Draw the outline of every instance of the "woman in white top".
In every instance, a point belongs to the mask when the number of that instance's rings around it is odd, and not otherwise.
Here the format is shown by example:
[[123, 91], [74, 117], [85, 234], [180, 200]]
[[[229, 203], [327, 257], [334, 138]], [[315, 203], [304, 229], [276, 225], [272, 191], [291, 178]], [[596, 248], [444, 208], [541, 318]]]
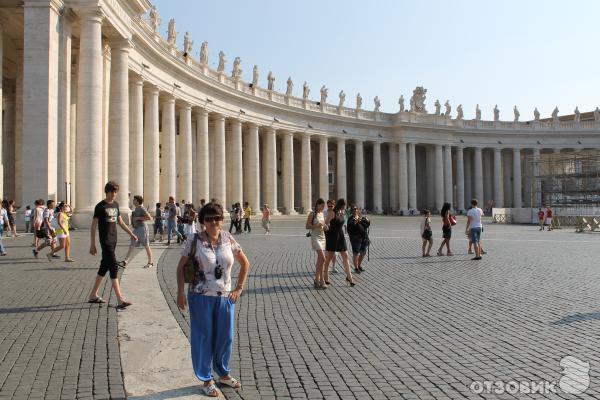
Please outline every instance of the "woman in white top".
[[468, 219], [465, 231], [465, 234], [469, 235], [474, 247], [475, 252], [475, 256], [472, 260], [482, 260], [481, 254], [480, 237], [481, 239], [482, 225], [481, 218], [484, 212], [478, 207], [478, 203], [477, 199], [472, 199], [471, 202], [472, 207], [467, 213], [467, 217]]
[[26, 208], [24, 215], [25, 219], [25, 233], [29, 233], [30, 223], [31, 221], [32, 211], [29, 205], [27, 205]]
[[314, 209], [307, 217], [306, 225], [306, 229], [310, 230], [311, 244], [313, 250], [317, 252], [316, 271], [314, 281], [314, 289], [325, 289], [328, 287], [323, 273], [323, 269], [325, 258], [325, 235], [324, 230], [326, 229], [325, 220], [323, 215], [323, 211], [325, 207], [325, 201], [320, 197], [316, 202]]

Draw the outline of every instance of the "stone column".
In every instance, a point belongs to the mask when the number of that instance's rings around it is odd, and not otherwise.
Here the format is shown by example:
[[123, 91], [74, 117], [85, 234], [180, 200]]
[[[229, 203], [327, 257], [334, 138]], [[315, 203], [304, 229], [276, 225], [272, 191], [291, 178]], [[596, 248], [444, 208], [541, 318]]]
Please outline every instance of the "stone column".
[[77, 147], [76, 189], [77, 205], [75, 222], [82, 227], [90, 223], [90, 218], [97, 203], [103, 198], [102, 165], [102, 100], [103, 60], [101, 34], [101, 29], [103, 14], [98, 10], [80, 13], [80, 39], [78, 84], [77, 125]]
[[355, 197], [354, 201], [361, 209], [365, 207], [365, 187], [364, 164], [364, 149], [363, 142], [358, 139], [355, 143], [355, 159], [354, 168], [355, 190]]
[[531, 204], [531, 207], [542, 207], [541, 184], [541, 179], [539, 178], [540, 170], [540, 149], [534, 147], [533, 152], [532, 178], [533, 180], [533, 195], [532, 193], [533, 204]]
[[301, 196], [304, 213], [308, 213], [312, 208], [312, 194], [311, 190], [312, 186], [311, 179], [311, 139], [310, 134], [304, 133], [302, 136], [301, 159]]
[[451, 203], [454, 208], [461, 208], [454, 204], [453, 198], [453, 194], [452, 153], [452, 146], [447, 144], [444, 148], [444, 193], [445, 201]]
[[484, 199], [483, 176], [482, 148], [476, 147], [474, 150], [474, 182], [475, 180], [474, 189], [474, 196], [478, 201], [480, 206], [484, 206]]
[[60, 200], [69, 201], [69, 188], [68, 186], [71, 182], [70, 155], [71, 157], [71, 119], [70, 115], [71, 109], [71, 79], [72, 75], [71, 66], [72, 62], [71, 55], [72, 41], [71, 36], [72, 30], [71, 19], [71, 13], [65, 12], [61, 19], [61, 27], [59, 43], [58, 88], [58, 111], [57, 116], [58, 122], [57, 149], [57, 198]]
[[512, 188], [512, 181], [511, 183], [512, 175], [512, 154], [509, 152], [504, 152], [503, 157], [503, 164], [502, 162], [503, 170], [503, 177], [504, 207], [511, 207], [513, 199]]
[[197, 167], [196, 176], [197, 180], [195, 189], [199, 200], [204, 198], [207, 203], [210, 201], [209, 194], [209, 177], [210, 173], [209, 152], [209, 141], [208, 136], [209, 114], [206, 109], [200, 109], [197, 114], [196, 135], [196, 169]]
[[[167, 201], [168, 197], [172, 196], [176, 197], [177, 193], [176, 188], [176, 142], [175, 119], [175, 98], [170, 93], [163, 93], [162, 104], [162, 129], [161, 154], [162, 168], [160, 183], [161, 201]], [[182, 199], [176, 199], [177, 202]]]
[[381, 159], [381, 144], [378, 142], [373, 142], [373, 195], [374, 213], [381, 214], [383, 210], [382, 207], [382, 182]]
[[503, 188], [502, 169], [502, 163], [501, 165], [502, 157], [502, 148], [494, 148], [494, 207], [503, 208], [504, 206], [503, 202], [504, 198]]
[[409, 208], [408, 205], [408, 182], [407, 159], [407, 148], [405, 143], [399, 143], [398, 164], [399, 200], [399, 208], [405, 216]]
[[258, 125], [249, 122], [247, 133], [246, 131], [244, 142], [243, 151], [244, 174], [243, 178], [244, 186], [243, 190], [245, 197], [253, 211], [258, 213], [260, 209], [260, 194], [259, 190], [260, 186], [259, 149], [259, 132]]
[[24, 84], [24, 51], [21, 44], [15, 44], [16, 48], [16, 58], [17, 60], [15, 86], [15, 109], [13, 143], [14, 141], [14, 160], [13, 164], [14, 168], [13, 177], [14, 199], [17, 204], [22, 204], [23, 200], [23, 171], [25, 160], [23, 156], [23, 128]]
[[320, 197], [327, 201], [329, 198], [329, 182], [328, 159], [328, 137], [320, 137], [319, 158], [319, 185]]
[[5, 166], [2, 177], [4, 182], [2, 195], [6, 198], [15, 198], [15, 178], [14, 174], [15, 156], [15, 144], [14, 140], [15, 124], [15, 98], [11, 94], [10, 96], [6, 86], [3, 91], [3, 109], [4, 113], [0, 112], [3, 118], [2, 133], [2, 155], [3, 163]]
[[464, 175], [464, 165], [463, 148], [460, 146], [456, 146], [456, 184], [457, 188], [456, 195], [456, 210], [465, 210], [465, 198]]
[[144, 197], [149, 209], [152, 210], [152, 206], [158, 202], [165, 202], [167, 199], [163, 196], [159, 197], [160, 182], [159, 136], [159, 89], [155, 86], [148, 86], [146, 89], [146, 95], [144, 99], [145, 107], [145, 119], [143, 149], [143, 161], [144, 165], [143, 172], [144, 180], [143, 178]]
[[336, 172], [337, 180], [336, 179], [337, 190], [336, 191], [338, 199], [342, 198], [348, 201], [347, 197], [346, 166], [346, 160], [345, 139], [341, 138], [337, 138], [337, 155]]
[[[144, 190], [144, 119], [143, 108], [144, 104], [143, 91], [143, 79], [138, 75], [131, 75], [129, 89], [129, 145], [130, 149], [129, 164], [129, 185], [132, 196], [137, 195], [142, 195], [146, 197]], [[145, 197], [145, 204], [148, 209], [152, 209], [154, 204], [148, 202]]]
[[228, 176], [227, 180], [230, 187], [230, 191], [232, 198], [227, 200], [230, 203], [235, 203], [239, 202], [242, 206], [244, 201], [243, 188], [243, 171], [242, 148], [242, 124], [240, 120], [234, 119], [231, 122], [231, 147], [228, 153], [227, 162], [231, 164], [231, 177]]
[[179, 201], [184, 200], [188, 203], [192, 202], [192, 181], [193, 177], [192, 172], [192, 143], [191, 120], [191, 105], [186, 102], [182, 102], [179, 112], [179, 154], [177, 158], [178, 162], [178, 167], [179, 183], [177, 189]]
[[211, 175], [211, 178], [214, 177], [214, 185], [211, 185], [214, 194], [210, 195], [227, 210], [229, 206], [227, 201], [232, 200], [226, 198], [226, 186], [227, 182], [226, 169], [226, 157], [225, 134], [225, 116], [216, 113], [214, 124], [215, 124], [214, 141], [214, 165], [215, 169]]
[[521, 181], [521, 163], [520, 148], [514, 148], [513, 151], [513, 208], [522, 208], [522, 194]]
[[118, 182], [120, 188], [116, 198], [121, 210], [122, 216], [125, 221], [129, 221], [129, 174], [129, 88], [128, 73], [129, 51], [131, 46], [129, 41], [117, 39], [111, 42], [110, 102], [109, 109], [108, 167], [108, 179]]
[[441, 145], [437, 144], [435, 147], [435, 200], [436, 198], [435, 205], [438, 212], [443, 207], [444, 201], [444, 177], [445, 173], [443, 163], [443, 150]]
[[[0, 194], [3, 198], [7, 198], [4, 185], [4, 147], [3, 116], [2, 109], [0, 109]], [[3, 107], [4, 102], [3, 91], [3, 41], [4, 37], [2, 27], [0, 27], [0, 107]]]
[[398, 195], [398, 186], [399, 182], [398, 173], [398, 144], [393, 142], [388, 143], [388, 153], [389, 167], [388, 171], [389, 189], [389, 208], [392, 213], [398, 211], [399, 206], [398, 205], [399, 198]]
[[264, 135], [265, 149], [264, 157], [265, 161], [265, 165], [263, 166], [264, 182], [264, 201], [268, 204], [272, 214], [279, 213], [277, 209], [277, 166], [276, 143], [276, 129], [273, 127], [268, 127]]
[[296, 214], [294, 207], [294, 169], [293, 146], [293, 133], [289, 131], [285, 131], [283, 134], [282, 152], [283, 151], [282, 161], [283, 183], [283, 205], [285, 210], [284, 213], [289, 215]]
[[469, 151], [465, 152], [463, 149], [464, 167], [464, 174], [465, 196], [465, 210], [469, 207], [471, 199], [473, 198], [473, 178], [472, 180], [473, 174], [473, 154]]
[[416, 168], [415, 143], [408, 143], [408, 164], [407, 168], [408, 174], [407, 181], [408, 179], [408, 208], [411, 210], [417, 210], [417, 197], [416, 174]]

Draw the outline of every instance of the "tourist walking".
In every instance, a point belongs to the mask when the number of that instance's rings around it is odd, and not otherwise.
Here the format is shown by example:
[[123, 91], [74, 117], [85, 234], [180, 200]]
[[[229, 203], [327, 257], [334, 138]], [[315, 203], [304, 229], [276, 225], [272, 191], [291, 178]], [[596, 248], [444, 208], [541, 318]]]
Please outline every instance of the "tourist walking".
[[45, 239], [46, 235], [45, 230], [43, 225], [44, 217], [43, 218], [44, 210], [44, 201], [41, 199], [39, 199], [34, 202], [35, 207], [32, 213], [32, 226], [34, 237], [32, 245], [33, 247], [37, 248], [39, 244], [40, 239]]
[[179, 232], [177, 228], [177, 221], [180, 214], [179, 207], [175, 204], [175, 200], [173, 196], [170, 196], [165, 206], [165, 210], [167, 226], [167, 245], [170, 245], [171, 238], [171, 234], [174, 233], [177, 237], [177, 243], [180, 243], [182, 240], [182, 236]]
[[550, 206], [548, 205], [546, 208], [546, 224], [548, 227], [548, 231], [554, 230], [553, 229], [553, 212]]
[[24, 214], [25, 229], [25, 233], [29, 233], [30, 231], [30, 225], [32, 213], [32, 211], [29, 205], [27, 205]]
[[[53, 225], [55, 217], [54, 214], [55, 203], [54, 200], [47, 200], [47, 207], [43, 211], [43, 221], [41, 226], [40, 231], [43, 230], [45, 236], [43, 237], [44, 241], [36, 248], [32, 250], [34, 257], [37, 258], [40, 251], [46, 247], [50, 247], [51, 251], [46, 255], [50, 262], [52, 258], [60, 258], [60, 256], [54, 254], [54, 249], [56, 241], [55, 239], [56, 235]], [[41, 238], [41, 234], [37, 237]]]
[[446, 246], [447, 252], [447, 256], [452, 256], [454, 255], [450, 248], [450, 242], [452, 234], [452, 226], [456, 224], [456, 219], [451, 213], [451, 204], [447, 202], [444, 203], [440, 214], [442, 218], [442, 235], [443, 239], [441, 244], [437, 252], [437, 256], [443, 256], [442, 250], [444, 246]]
[[541, 209], [543, 208], [539, 208], [538, 213], [539, 230], [542, 231], [544, 230], [545, 220], [545, 214], [544, 210]]
[[[335, 205], [335, 201], [331, 199], [328, 199], [326, 205], [328, 206], [324, 209], [323, 213], [325, 221], [327, 221], [329, 213], [332, 212]], [[336, 264], [337, 258], [334, 256], [332, 261], [331, 272], [337, 274], [339, 271]], [[326, 237], [330, 234], [328, 230], [325, 233]], [[329, 267], [328, 266], [327, 277], [329, 272]]]
[[116, 182], [110, 181], [105, 186], [105, 198], [96, 205], [91, 226], [91, 241], [89, 253], [93, 256], [97, 254], [96, 243], [96, 229], [98, 229], [100, 246], [102, 251], [102, 257], [99, 269], [92, 289], [88, 298], [88, 303], [106, 303], [106, 301], [99, 296], [98, 291], [107, 272], [109, 272], [112, 286], [118, 301], [117, 309], [123, 309], [133, 304], [126, 300], [120, 288], [118, 277], [118, 266], [115, 253], [117, 242], [117, 223], [133, 240], [137, 240], [136, 236], [122, 220], [119, 210], [119, 205], [115, 199], [119, 189], [119, 185]]
[[[60, 202], [57, 208], [58, 212], [56, 218], [57, 227], [55, 231], [56, 238], [59, 242], [58, 246], [54, 248], [53, 253], [56, 255], [59, 251], [64, 249], [65, 253], [65, 262], [75, 262], [70, 256], [70, 245], [69, 222], [70, 218], [69, 213], [70, 209], [69, 205], [64, 202]], [[49, 253], [48, 259], [52, 262], [52, 258]]]
[[357, 273], [361, 273], [365, 271], [362, 267], [362, 263], [368, 247], [369, 245], [368, 230], [370, 226], [370, 221], [365, 217], [361, 215], [358, 207], [355, 205], [351, 207], [351, 215], [348, 219], [347, 224], [347, 232], [350, 240], [353, 256], [354, 271]]
[[7, 255], [3, 242], [3, 237], [5, 229], [10, 229], [10, 223], [8, 218], [7, 211], [3, 206], [1, 202], [0, 203], [0, 256], [5, 256]]
[[484, 214], [482, 209], [478, 207], [478, 199], [472, 199], [471, 202], [472, 207], [467, 213], [467, 223], [465, 233], [469, 235], [474, 247], [475, 257], [471, 260], [481, 260], [481, 250], [480, 241], [482, 230], [482, 225], [481, 218]]
[[9, 200], [8, 202], [7, 213], [10, 226], [10, 227], [9, 231], [12, 233], [12, 237], [15, 238], [19, 236], [16, 231], [16, 216], [17, 212], [14, 202], [15, 204], [14, 200]]
[[135, 240], [132, 238], [127, 254], [124, 260], [117, 264], [121, 267], [126, 267], [131, 262], [135, 248], [144, 247], [147, 257], [147, 262], [144, 266], [144, 268], [149, 268], [154, 266], [153, 259], [153, 254], [149, 242], [149, 234], [146, 222], [153, 219], [143, 205], [143, 197], [140, 195], [133, 195], [133, 204], [134, 208], [132, 212], [132, 219], [131, 224], [133, 228], [133, 233], [137, 239]]
[[336, 253], [340, 253], [346, 274], [346, 281], [351, 286], [355, 286], [351, 271], [348, 257], [346, 241], [345, 239], [343, 225], [344, 227], [344, 217], [346, 204], [344, 199], [338, 199], [335, 206], [332, 211], [328, 212], [327, 219], [325, 223], [328, 227], [326, 238], [326, 256], [324, 268], [325, 280], [329, 281], [328, 267], [332, 260], [336, 255]]
[[235, 233], [239, 232], [238, 231], [238, 203], [234, 203], [231, 207], [230, 212], [230, 222], [229, 233], [232, 233], [233, 228], [237, 229]]
[[243, 211], [244, 227], [243, 232], [246, 232], [251, 233], [250, 218], [251, 218], [252, 210], [248, 202], [245, 202]]
[[422, 241], [422, 257], [431, 257], [430, 252], [433, 245], [432, 231], [431, 224], [431, 214], [430, 210], [426, 209], [422, 211], [423, 217], [421, 221], [420, 229]]
[[185, 215], [184, 221], [184, 236], [187, 241], [191, 240], [197, 232], [196, 223], [197, 214], [192, 203], [185, 205], [188, 209]]
[[264, 204], [263, 206], [261, 222], [262, 222], [262, 226], [265, 231], [265, 235], [269, 235], [270, 233], [270, 215], [271, 213], [268, 204]]
[[319, 289], [326, 289], [329, 282], [324, 279], [323, 269], [325, 260], [325, 235], [324, 230], [326, 229], [325, 220], [323, 216], [323, 210], [325, 207], [325, 201], [320, 197], [316, 202], [313, 210], [308, 214], [306, 224], [306, 229], [310, 230], [311, 248], [317, 253], [316, 270], [314, 280], [314, 288]]
[[156, 235], [160, 233], [160, 237], [159, 241], [161, 242], [163, 241], [164, 227], [164, 210], [160, 202], [156, 203], [155, 210], [154, 221], [153, 240], [156, 240]]
[[[188, 241], [180, 259], [177, 269], [177, 305], [183, 311], [189, 303], [190, 327], [190, 340], [193, 370], [197, 378], [203, 382], [202, 390], [205, 395], [216, 398], [219, 393], [214, 383], [212, 367], [219, 377], [219, 382], [235, 389], [241, 389], [241, 383], [230, 375], [230, 360], [234, 335], [235, 313], [235, 304], [241, 295], [246, 281], [250, 265], [241, 247], [229, 232], [222, 230], [223, 210], [219, 204], [209, 202], [201, 209], [199, 218], [206, 228]], [[188, 285], [187, 300], [184, 288], [184, 268], [190, 256], [193, 260], [196, 273], [192, 284]], [[237, 283], [233, 291], [231, 285], [233, 267], [235, 260], [240, 264]], [[195, 253], [191, 253], [195, 247]]]

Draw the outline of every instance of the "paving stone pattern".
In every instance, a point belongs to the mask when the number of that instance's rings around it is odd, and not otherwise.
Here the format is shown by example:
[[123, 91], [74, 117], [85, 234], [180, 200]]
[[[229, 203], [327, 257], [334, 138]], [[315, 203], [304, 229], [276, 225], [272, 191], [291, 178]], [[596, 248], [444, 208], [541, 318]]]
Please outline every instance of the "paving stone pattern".
[[[488, 253], [481, 262], [473, 261], [466, 251], [464, 219], [460, 219], [452, 243], [456, 256], [421, 258], [417, 218], [374, 218], [371, 231], [372, 245], [366, 272], [356, 276], [357, 286], [352, 288], [345, 286], [343, 274], [332, 275], [332, 287], [324, 291], [311, 289], [315, 258], [300, 219], [274, 222], [272, 237], [256, 233], [238, 237], [252, 264], [247, 288], [236, 307], [237, 321], [231, 373], [240, 377], [245, 388], [238, 393], [225, 389], [228, 398], [259, 399], [354, 399], [575, 398], [557, 388], [557, 394], [477, 394], [469, 389], [473, 381], [548, 381], [558, 383], [562, 375], [561, 358], [570, 355], [590, 363], [590, 387], [577, 398], [594, 399], [600, 397], [600, 357], [598, 353], [600, 320], [600, 274], [597, 258], [600, 235], [576, 234], [571, 230], [540, 232], [534, 226], [486, 225], [483, 244]], [[180, 313], [175, 305], [175, 269], [181, 248], [166, 251], [158, 270], [159, 280], [174, 313], [185, 333], [189, 329], [187, 313]], [[434, 253], [441, 240], [441, 227], [434, 216]]]
[[[107, 305], [87, 304], [87, 298], [99, 265], [100, 256], [92, 257], [89, 253], [89, 230], [72, 232], [72, 255], [77, 263], [67, 263], [55, 260], [51, 264], [45, 257], [47, 250], [41, 251], [39, 260], [33, 259], [30, 234], [13, 239], [3, 239], [9, 256], [0, 258], [0, 399], [125, 399], [117, 332], [116, 300], [109, 283], [101, 288], [101, 296], [110, 301]], [[123, 257], [126, 251], [125, 237], [121, 235], [117, 255]]]

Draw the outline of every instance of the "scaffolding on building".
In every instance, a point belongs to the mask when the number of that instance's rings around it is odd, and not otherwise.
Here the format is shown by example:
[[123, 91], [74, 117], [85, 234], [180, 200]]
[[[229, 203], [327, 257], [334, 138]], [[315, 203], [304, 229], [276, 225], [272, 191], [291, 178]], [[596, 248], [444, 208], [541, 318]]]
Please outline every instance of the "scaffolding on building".
[[532, 207], [540, 207], [549, 206], [562, 210], [561, 214], [578, 215], [592, 215], [597, 214], [600, 207], [600, 151], [594, 150], [585, 151], [549, 154], [542, 154], [538, 156], [530, 155], [526, 157], [527, 171], [531, 171], [532, 179], [529, 181]]

